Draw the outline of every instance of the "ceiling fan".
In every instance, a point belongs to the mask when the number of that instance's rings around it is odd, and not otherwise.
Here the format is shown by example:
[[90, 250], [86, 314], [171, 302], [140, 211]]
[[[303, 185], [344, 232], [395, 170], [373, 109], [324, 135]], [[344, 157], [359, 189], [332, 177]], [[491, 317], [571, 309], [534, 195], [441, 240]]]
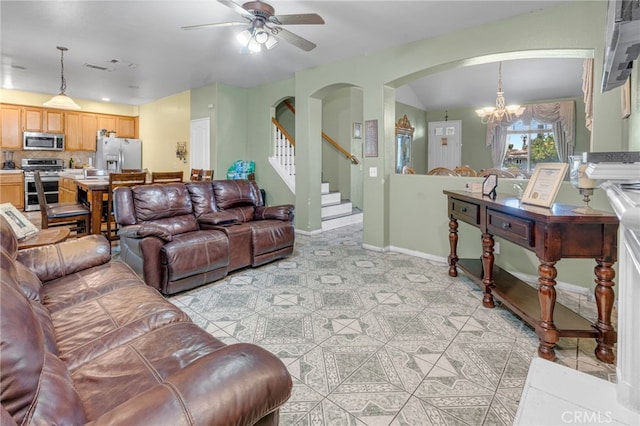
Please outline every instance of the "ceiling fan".
[[305, 51], [310, 51], [316, 47], [314, 43], [281, 27], [285, 25], [310, 25], [325, 24], [324, 20], [316, 13], [304, 14], [275, 15], [275, 9], [266, 2], [259, 1], [250, 1], [241, 5], [231, 0], [217, 0], [238, 13], [247, 21], [214, 23], [186, 26], [180, 28], [187, 30], [216, 27], [233, 26], [243, 26], [249, 24], [249, 27], [237, 36], [241, 44], [251, 52], [260, 52], [263, 46], [269, 49], [273, 48], [281, 39]]

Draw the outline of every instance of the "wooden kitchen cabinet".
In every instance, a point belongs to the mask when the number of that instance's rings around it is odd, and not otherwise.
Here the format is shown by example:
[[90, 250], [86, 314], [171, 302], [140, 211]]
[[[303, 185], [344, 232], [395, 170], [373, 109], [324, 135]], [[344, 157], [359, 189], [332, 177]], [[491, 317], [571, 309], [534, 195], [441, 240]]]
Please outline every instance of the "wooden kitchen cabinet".
[[65, 126], [66, 132], [65, 145], [65, 149], [69, 151], [96, 151], [96, 140], [98, 128], [98, 120], [96, 115], [87, 113], [66, 112], [65, 115]]
[[44, 131], [48, 133], [64, 133], [64, 114], [62, 111], [52, 110], [46, 110], [46, 108], [43, 112], [44, 118]]
[[0, 148], [11, 150], [22, 150], [21, 109], [19, 106], [11, 105], [0, 105], [0, 125], [1, 129], [0, 138]]
[[44, 123], [44, 115], [42, 109], [33, 107], [35, 108], [23, 108], [23, 131], [42, 132], [45, 126]]
[[116, 126], [117, 137], [124, 138], [136, 138], [136, 122], [135, 117], [117, 117]]
[[105, 129], [109, 132], [116, 132], [116, 137], [123, 138], [137, 138], [136, 125], [136, 117], [98, 115], [98, 129]]
[[35, 107], [23, 107], [23, 131], [53, 133], [64, 133], [64, 112], [57, 110], [52, 110]]
[[73, 178], [65, 177], [60, 177], [58, 189], [59, 191], [58, 197], [60, 202], [76, 202], [77, 198], [77, 186]]
[[99, 117], [98, 115], [98, 129], [104, 129], [108, 132], [115, 132], [116, 130], [116, 118], [117, 117], [113, 116], [100, 115]]
[[17, 209], [22, 210], [24, 209], [24, 177], [22, 173], [2, 173], [0, 176], [0, 203], [12, 203]]

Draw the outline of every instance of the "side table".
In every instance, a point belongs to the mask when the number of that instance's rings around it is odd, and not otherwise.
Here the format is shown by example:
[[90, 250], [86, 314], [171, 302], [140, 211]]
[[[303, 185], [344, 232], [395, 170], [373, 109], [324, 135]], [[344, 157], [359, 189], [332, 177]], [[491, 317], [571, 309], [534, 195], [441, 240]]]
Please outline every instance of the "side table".
[[70, 229], [67, 227], [57, 227], [53, 228], [49, 228], [41, 230], [37, 233], [30, 236], [19, 242], [18, 249], [23, 249], [30, 248], [62, 242], [68, 238], [70, 234]]

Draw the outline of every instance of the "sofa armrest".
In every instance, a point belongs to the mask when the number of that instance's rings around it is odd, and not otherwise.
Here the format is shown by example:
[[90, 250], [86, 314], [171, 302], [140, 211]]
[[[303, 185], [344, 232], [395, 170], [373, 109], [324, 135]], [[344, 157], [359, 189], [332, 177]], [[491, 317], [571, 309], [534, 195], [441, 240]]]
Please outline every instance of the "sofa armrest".
[[167, 378], [161, 383], [131, 399], [99, 417], [90, 425], [113, 424], [141, 425], [162, 424], [235, 425], [252, 425], [263, 417], [276, 410], [289, 398], [292, 386], [291, 377], [282, 362], [272, 354], [255, 345], [242, 343], [224, 347], [199, 359]]
[[234, 224], [240, 222], [236, 214], [230, 212], [220, 211], [221, 212], [210, 213], [204, 214], [198, 217], [199, 224], [212, 225], [222, 226]]
[[42, 282], [53, 280], [89, 268], [107, 263], [111, 260], [110, 247], [108, 240], [103, 235], [90, 235], [84, 237], [65, 241], [54, 245], [47, 245], [18, 251], [17, 260], [35, 273]]
[[134, 238], [139, 239], [149, 237], [157, 237], [166, 242], [172, 241], [173, 237], [165, 228], [151, 223], [147, 223], [143, 224], [131, 225], [123, 227], [117, 232], [120, 237]]
[[285, 205], [262, 207], [256, 207], [254, 215], [254, 220], [262, 220], [273, 219], [287, 221], [293, 221], [294, 215], [294, 206], [290, 204]]

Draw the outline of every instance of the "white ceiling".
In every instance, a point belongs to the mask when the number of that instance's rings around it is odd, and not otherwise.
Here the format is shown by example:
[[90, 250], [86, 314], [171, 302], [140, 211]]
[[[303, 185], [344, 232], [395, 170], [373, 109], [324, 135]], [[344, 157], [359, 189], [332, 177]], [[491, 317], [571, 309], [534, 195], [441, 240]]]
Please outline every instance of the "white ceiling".
[[[530, 1], [432, 1], [428, 0], [400, 1], [305, 1], [275, 0], [269, 2], [279, 14], [319, 13], [327, 24], [286, 26], [291, 31], [318, 44], [316, 49], [306, 52], [282, 41], [272, 50], [256, 55], [241, 54], [235, 36], [243, 27], [220, 27], [189, 31], [180, 30], [181, 26], [206, 23], [243, 20], [233, 10], [214, 0], [198, 1], [13, 1], [1, 0], [0, 5], [2, 68], [2, 88], [56, 94], [60, 85], [60, 56], [56, 46], [66, 46], [69, 50], [64, 57], [68, 96], [96, 101], [108, 96], [112, 102], [137, 105], [180, 92], [218, 82], [240, 87], [251, 87], [292, 77], [294, 72], [435, 36], [558, 5], [562, 0]], [[487, 64], [439, 73], [414, 82], [398, 91], [400, 95], [426, 109], [489, 104], [494, 102], [497, 83], [497, 64]], [[546, 59], [544, 63], [534, 60], [504, 62], [503, 79], [507, 102], [563, 96], [579, 96], [581, 60]], [[85, 63], [110, 68], [106, 72], [87, 68]], [[521, 87], [528, 87], [533, 93], [518, 93]]]

